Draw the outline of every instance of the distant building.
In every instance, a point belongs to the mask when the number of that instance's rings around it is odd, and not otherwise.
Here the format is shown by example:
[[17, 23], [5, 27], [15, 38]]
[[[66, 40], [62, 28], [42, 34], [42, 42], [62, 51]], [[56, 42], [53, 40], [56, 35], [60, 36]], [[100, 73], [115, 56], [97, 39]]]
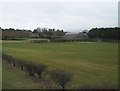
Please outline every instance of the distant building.
[[67, 33], [61, 38], [66, 39], [72, 39], [76, 38], [83, 39], [87, 39], [88, 37], [87, 33], [81, 32], [83, 33]]

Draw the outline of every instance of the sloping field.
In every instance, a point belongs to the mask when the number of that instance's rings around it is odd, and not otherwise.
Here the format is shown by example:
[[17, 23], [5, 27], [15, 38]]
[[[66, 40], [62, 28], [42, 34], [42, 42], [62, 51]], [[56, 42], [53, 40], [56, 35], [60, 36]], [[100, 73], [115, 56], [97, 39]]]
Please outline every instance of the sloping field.
[[[14, 42], [3, 41], [3, 52], [4, 52], [17, 58], [26, 60], [27, 61], [31, 61], [37, 63], [43, 63], [47, 65], [48, 65], [49, 69], [62, 69], [73, 73], [74, 76], [72, 80], [68, 86], [68, 88], [80, 88], [83, 86], [95, 86], [100, 88], [103, 87], [109, 87], [113, 88], [117, 87], [118, 75], [118, 54], [117, 49], [118, 51], [118, 45], [114, 43], [110, 43], [94, 42], [76, 42], [56, 43], [45, 43], [41, 44], [37, 43], [31, 43], [23, 41], [23, 42], [14, 41]], [[7, 80], [8, 76], [4, 76], [6, 77], [5, 81], [6, 80], [3, 85], [6, 85], [8, 81]], [[5, 72], [5, 70], [9, 71], [10, 70], [4, 69]], [[6, 75], [7, 73], [3, 74]]]
[[2, 48], [2, 41], [0, 39], [0, 91], [2, 88], [2, 62], [1, 58]]
[[0, 91], [2, 88], [2, 61], [0, 59]]
[[38, 83], [37, 81], [37, 83], [33, 81], [27, 76], [25, 75], [27, 74], [25, 74], [19, 70], [14, 68], [9, 65], [5, 63], [3, 63], [3, 72], [2, 76], [3, 74], [3, 79], [1, 80], [3, 80], [2, 84], [2, 88], [5, 89], [37, 89], [35, 88], [41, 89], [45, 87], [43, 85]]

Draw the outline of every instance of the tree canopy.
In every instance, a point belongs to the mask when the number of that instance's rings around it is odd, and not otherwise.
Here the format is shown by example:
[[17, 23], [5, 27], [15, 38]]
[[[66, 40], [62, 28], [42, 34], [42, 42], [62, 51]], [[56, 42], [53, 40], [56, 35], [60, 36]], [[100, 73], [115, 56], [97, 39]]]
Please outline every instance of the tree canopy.
[[88, 32], [88, 36], [91, 38], [95, 38], [106, 39], [117, 39], [115, 40], [119, 39], [120, 41], [120, 35], [119, 37], [120, 33], [120, 28], [118, 27], [114, 27], [116, 28], [93, 28]]

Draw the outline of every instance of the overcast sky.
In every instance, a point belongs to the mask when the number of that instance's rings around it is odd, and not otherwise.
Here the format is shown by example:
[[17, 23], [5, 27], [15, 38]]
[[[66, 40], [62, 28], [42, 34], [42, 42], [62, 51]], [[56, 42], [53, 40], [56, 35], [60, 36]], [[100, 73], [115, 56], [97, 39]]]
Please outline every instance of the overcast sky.
[[116, 2], [6, 2], [2, 3], [2, 13], [1, 11], [2, 19], [1, 27], [4, 28], [8, 28], [12, 27], [13, 28], [28, 29], [32, 30], [38, 27], [57, 28], [65, 30], [63, 31], [78, 32], [84, 30], [88, 30], [94, 27], [114, 27], [118, 26], [118, 3]]

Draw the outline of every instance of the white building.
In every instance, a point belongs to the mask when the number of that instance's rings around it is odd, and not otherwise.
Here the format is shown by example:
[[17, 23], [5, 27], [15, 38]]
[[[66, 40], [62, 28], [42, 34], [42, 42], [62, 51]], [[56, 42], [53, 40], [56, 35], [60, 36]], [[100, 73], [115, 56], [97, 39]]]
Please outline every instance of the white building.
[[66, 39], [71, 39], [78, 38], [83, 39], [87, 39], [88, 37], [87, 33], [67, 33], [61, 38]]

